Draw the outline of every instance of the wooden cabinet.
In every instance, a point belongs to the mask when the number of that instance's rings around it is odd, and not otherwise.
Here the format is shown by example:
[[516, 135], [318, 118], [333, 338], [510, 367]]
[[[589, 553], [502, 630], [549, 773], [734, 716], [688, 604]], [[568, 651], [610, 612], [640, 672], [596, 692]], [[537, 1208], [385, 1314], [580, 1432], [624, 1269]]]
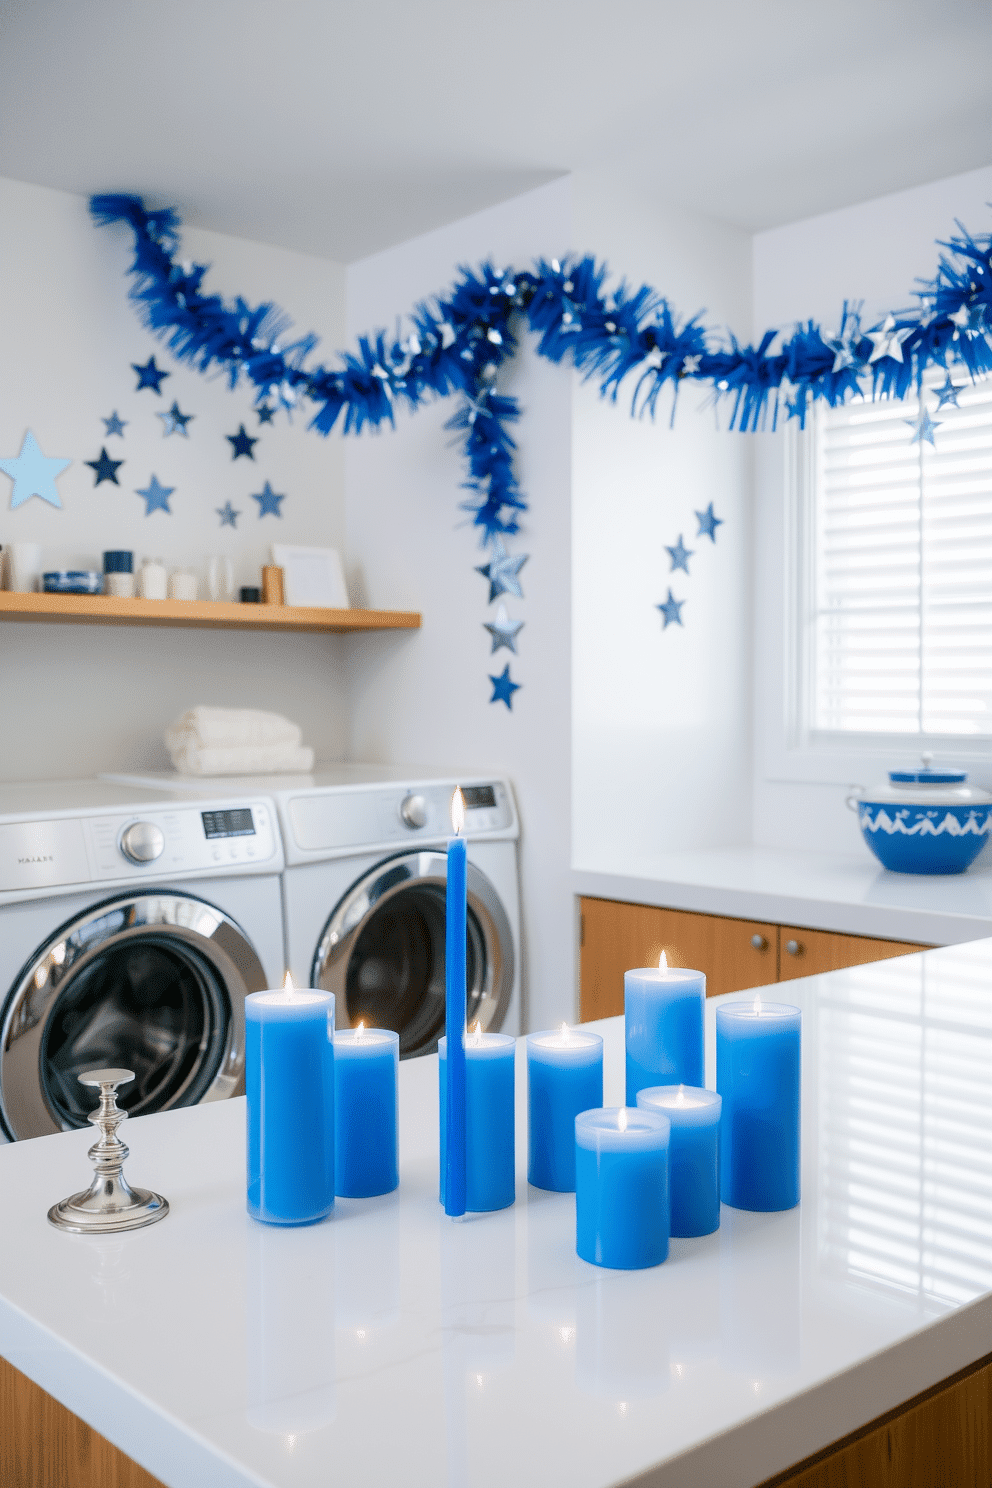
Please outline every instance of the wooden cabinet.
[[717, 995], [924, 950], [928, 946], [837, 934], [795, 927], [590, 898], [581, 898], [580, 1015], [582, 1022], [623, 1012], [623, 972], [632, 967], [656, 965], [663, 949], [671, 965], [697, 968], [707, 975], [707, 995]]

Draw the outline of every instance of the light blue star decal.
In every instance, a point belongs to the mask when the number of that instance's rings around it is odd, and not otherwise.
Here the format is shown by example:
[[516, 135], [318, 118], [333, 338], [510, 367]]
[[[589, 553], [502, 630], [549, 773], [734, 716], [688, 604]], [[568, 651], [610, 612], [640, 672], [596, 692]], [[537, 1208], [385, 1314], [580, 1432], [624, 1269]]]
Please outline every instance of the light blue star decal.
[[935, 447], [934, 432], [940, 426], [942, 421], [936, 421], [932, 419], [928, 411], [924, 408], [917, 419], [906, 419], [902, 421], [914, 430], [910, 443], [921, 443], [925, 440]]
[[493, 692], [490, 702], [494, 703], [498, 701], [504, 702], [508, 709], [512, 711], [512, 694], [520, 688], [521, 684], [516, 684], [509, 678], [509, 662], [499, 676], [490, 675], [489, 679], [493, 687]]
[[500, 604], [495, 622], [484, 622], [484, 626], [492, 637], [491, 655], [502, 648], [508, 649], [516, 655], [516, 637], [525, 622], [518, 620], [510, 620], [507, 613], [505, 606]]
[[224, 507], [215, 509], [221, 519], [220, 526], [229, 526], [236, 529], [236, 523], [237, 517], [241, 515], [240, 511], [234, 509], [229, 499]]
[[697, 536], [709, 536], [715, 545], [716, 537], [716, 528], [723, 523], [723, 519], [715, 517], [712, 501], [704, 512], [695, 511], [699, 527]]
[[159, 482], [156, 475], [152, 474], [149, 486], [143, 489], [137, 489], [137, 493], [146, 500], [146, 517], [156, 510], [162, 510], [171, 515], [168, 499], [175, 489], [162, 486]]
[[164, 438], [177, 433], [188, 439], [189, 438], [187, 425], [195, 416], [182, 414], [177, 402], [173, 401], [171, 408], [168, 412], [155, 415], [164, 421]]
[[285, 494], [276, 494], [272, 489], [270, 483], [266, 481], [262, 493], [253, 493], [252, 498], [260, 503], [259, 518], [263, 517], [267, 514], [273, 514], [281, 518], [281, 503], [285, 498]]
[[37, 496], [60, 510], [62, 503], [54, 483], [56, 478], [72, 463], [69, 458], [44, 457], [32, 432], [27, 430], [18, 456], [0, 460], [0, 469], [14, 481], [11, 503], [11, 509], [15, 509], [27, 501], [33, 496]]
[[147, 365], [131, 364], [133, 369], [138, 375], [137, 392], [147, 387], [152, 389], [156, 394], [161, 394], [161, 382], [172, 374], [168, 372], [157, 368], [154, 356], [150, 356]]
[[949, 403], [955, 407], [959, 407], [958, 398], [959, 388], [955, 386], [948, 371], [946, 375], [946, 380], [943, 387], [933, 389], [938, 399], [936, 412]]
[[675, 600], [669, 587], [667, 600], [663, 603], [656, 606], [663, 616], [663, 628], [667, 628], [669, 624], [674, 623], [684, 626], [681, 616], [681, 610], [686, 601]]
[[490, 586], [489, 600], [491, 604], [501, 593], [508, 593], [518, 597], [523, 597], [518, 575], [520, 570], [527, 560], [529, 555], [511, 557], [507, 552], [501, 538], [495, 537], [492, 548], [493, 558], [485, 565], [476, 567], [476, 571], [489, 580]]
[[675, 546], [666, 546], [666, 551], [670, 554], [671, 564], [671, 572], [681, 570], [689, 575], [688, 560], [694, 554], [694, 550], [689, 550], [684, 546], [682, 533], [680, 534]]
[[109, 418], [103, 418], [102, 420], [105, 424], [106, 432], [106, 436], [117, 435], [124, 438], [124, 429], [128, 421], [121, 420], [115, 409]]

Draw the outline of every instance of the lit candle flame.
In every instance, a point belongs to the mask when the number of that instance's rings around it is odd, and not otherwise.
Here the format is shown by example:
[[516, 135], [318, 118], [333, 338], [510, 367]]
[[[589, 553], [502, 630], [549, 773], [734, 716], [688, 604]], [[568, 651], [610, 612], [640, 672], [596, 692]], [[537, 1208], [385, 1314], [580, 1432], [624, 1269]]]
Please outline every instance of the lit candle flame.
[[365, 1026], [364, 1021], [360, 1021], [355, 1030], [357, 1039], [361, 1039], [365, 1032]]
[[451, 820], [453, 830], [457, 836], [463, 833], [465, 825], [465, 802], [460, 787], [456, 787], [451, 800]]
[[563, 1042], [569, 1042], [570, 1031], [566, 1022], [562, 1022], [560, 1029], [560, 1036]]
[[290, 971], [287, 969], [284, 980], [283, 989], [284, 992], [289, 993], [295, 991], [294, 983], [293, 982]]
[[659, 958], [659, 971], [664, 972], [668, 971], [668, 965], [666, 952], [663, 949]]
[[680, 1106], [684, 1106], [686, 1103], [685, 1093], [683, 1084], [679, 1084], [678, 1091], [676, 1099], [676, 1103]]
[[481, 1044], [482, 1032], [481, 1021], [476, 1021], [471, 1030], [473, 1039], [475, 1045]]
[[626, 1131], [627, 1127], [627, 1113], [625, 1108], [621, 1108], [618, 1113], [618, 1129], [621, 1131]]
[[756, 993], [753, 1005], [753, 1012], [756, 1017], [760, 1015], [762, 1010], [762, 1005], [760, 993]]

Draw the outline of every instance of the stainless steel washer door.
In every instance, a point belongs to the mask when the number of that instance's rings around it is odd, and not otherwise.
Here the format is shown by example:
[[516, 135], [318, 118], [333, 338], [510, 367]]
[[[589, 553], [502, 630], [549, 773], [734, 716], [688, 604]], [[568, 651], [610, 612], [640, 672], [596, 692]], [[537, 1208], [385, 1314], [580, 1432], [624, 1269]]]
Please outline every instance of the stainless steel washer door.
[[190, 895], [150, 890], [111, 899], [60, 927], [31, 958], [5, 1000], [0, 1027], [0, 1121], [8, 1137], [21, 1139], [84, 1126], [95, 1102], [76, 1077], [86, 1068], [122, 1066], [135, 1070], [137, 1079], [119, 1093], [120, 1104], [134, 1116], [237, 1094], [243, 1077], [245, 995], [264, 988], [266, 980], [259, 958], [243, 930], [222, 911]]
[[[432, 1052], [445, 1026], [445, 916], [446, 856], [439, 852], [416, 852], [384, 860], [356, 882], [334, 909], [321, 936], [311, 970], [311, 985], [335, 993], [338, 1026], [353, 1026], [362, 1021], [368, 1026], [392, 1029], [399, 1033], [401, 1058]], [[479, 1022], [484, 1030], [498, 1031], [507, 1012], [514, 978], [514, 954], [509, 920], [493, 884], [469, 861], [467, 879], [467, 1009], [469, 1025]]]

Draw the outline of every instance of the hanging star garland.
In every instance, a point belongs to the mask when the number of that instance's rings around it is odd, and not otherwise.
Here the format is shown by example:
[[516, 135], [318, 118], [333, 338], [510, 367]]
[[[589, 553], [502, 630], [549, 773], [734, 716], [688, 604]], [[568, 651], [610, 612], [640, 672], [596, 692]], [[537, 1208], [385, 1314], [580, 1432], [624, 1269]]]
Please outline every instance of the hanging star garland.
[[513, 682], [510, 677], [509, 670], [509, 662], [499, 676], [489, 676], [493, 689], [492, 696], [489, 702], [494, 703], [500, 701], [506, 704], [507, 709], [512, 711], [512, 697], [514, 692], [520, 689], [521, 685]]
[[109, 418], [101, 418], [105, 425], [106, 437], [115, 436], [124, 437], [124, 429], [129, 421], [121, 420], [115, 409]]
[[243, 456], [254, 460], [253, 447], [259, 440], [248, 435], [242, 423], [234, 436], [225, 436], [232, 445], [232, 461]]
[[148, 488], [138, 489], [136, 493], [145, 498], [146, 506], [145, 513], [146, 517], [156, 510], [161, 510], [171, 515], [171, 510], [168, 499], [176, 488], [165, 487], [159, 483], [156, 475], [152, 474]]
[[261, 493], [253, 494], [252, 499], [259, 501], [259, 519], [269, 514], [282, 518], [281, 503], [286, 497], [282, 494], [276, 494], [272, 489], [270, 483], [266, 481]]
[[[131, 294], [148, 329], [165, 340], [174, 355], [203, 373], [224, 371], [232, 388], [245, 378], [255, 390], [256, 405], [292, 412], [303, 401], [314, 410], [309, 427], [326, 436], [338, 423], [347, 435], [394, 422], [398, 406], [414, 409], [454, 393], [460, 404], [448, 425], [462, 436], [468, 469], [466, 510], [497, 561], [497, 543], [516, 532], [527, 503], [516, 476], [511, 426], [520, 414], [517, 400], [497, 390], [499, 371], [516, 352], [521, 328], [534, 333], [538, 354], [556, 363], [568, 361], [615, 403], [622, 385], [630, 389], [630, 412], [654, 414], [663, 391], [671, 396], [673, 420], [678, 392], [686, 380], [705, 385], [728, 411], [728, 427], [743, 431], [776, 428], [780, 414], [804, 426], [809, 409], [819, 402], [835, 408], [854, 397], [901, 399], [921, 386], [928, 368], [961, 368], [973, 381], [992, 372], [992, 234], [970, 235], [964, 228], [944, 242], [934, 278], [914, 292], [917, 307], [884, 315], [876, 325], [862, 330], [859, 307], [845, 303], [836, 333], [808, 319], [787, 334], [770, 328], [753, 344], [742, 344], [731, 332], [680, 317], [667, 299], [649, 286], [607, 285], [607, 268], [592, 257], [539, 260], [527, 269], [497, 268], [491, 261], [462, 271], [450, 291], [413, 309], [407, 335], [369, 332], [332, 367], [314, 363], [315, 335], [287, 339], [290, 323], [276, 307], [205, 293], [205, 267], [178, 260], [180, 220], [172, 209], [148, 210], [135, 195], [92, 196], [90, 210], [99, 225], [125, 222], [135, 236]], [[138, 367], [139, 389], [162, 377], [151, 358], [147, 368]]]
[[489, 632], [492, 642], [490, 655], [502, 648], [506, 648], [516, 655], [516, 638], [525, 621], [517, 620], [510, 620], [505, 607], [502, 603], [497, 612], [496, 621], [484, 622], [484, 628]]
[[13, 511], [35, 495], [54, 507], [61, 509], [62, 503], [55, 485], [55, 479], [72, 463], [70, 458], [45, 457], [32, 433], [29, 429], [25, 434], [19, 455], [5, 459], [0, 459], [0, 469], [14, 481], [10, 506]]
[[935, 446], [934, 433], [943, 421], [934, 421], [925, 407], [921, 407], [918, 418], [902, 420], [914, 431], [910, 441], [911, 444], [916, 443], [928, 442], [931, 446]]
[[123, 460], [115, 461], [110, 458], [105, 447], [102, 447], [98, 459], [82, 462], [93, 469], [95, 474], [94, 487], [98, 486], [101, 482], [107, 481], [119, 486], [119, 482], [116, 472], [124, 462]]
[[492, 603], [500, 594], [508, 593], [520, 598], [523, 594], [518, 575], [521, 568], [527, 561], [529, 555], [510, 556], [501, 538], [495, 537], [492, 544], [493, 556], [487, 564], [476, 567], [476, 571], [488, 580], [490, 585], [489, 602]]
[[222, 508], [214, 509], [220, 518], [220, 527], [228, 526], [236, 529], [237, 518], [241, 515], [240, 511], [233, 508], [232, 504], [229, 499]]
[[666, 550], [670, 556], [671, 563], [670, 571], [682, 570], [689, 575], [688, 559], [694, 555], [694, 550], [688, 550], [684, 545], [681, 533], [675, 546], [666, 546]]
[[147, 388], [151, 389], [157, 394], [161, 395], [161, 382], [172, 374], [158, 368], [153, 355], [145, 365], [131, 364], [133, 369], [138, 375], [137, 391]]
[[177, 402], [174, 400], [169, 411], [155, 415], [164, 422], [163, 436], [168, 437], [174, 434], [181, 434], [184, 438], [189, 439], [187, 425], [196, 416], [183, 414], [180, 410]]

